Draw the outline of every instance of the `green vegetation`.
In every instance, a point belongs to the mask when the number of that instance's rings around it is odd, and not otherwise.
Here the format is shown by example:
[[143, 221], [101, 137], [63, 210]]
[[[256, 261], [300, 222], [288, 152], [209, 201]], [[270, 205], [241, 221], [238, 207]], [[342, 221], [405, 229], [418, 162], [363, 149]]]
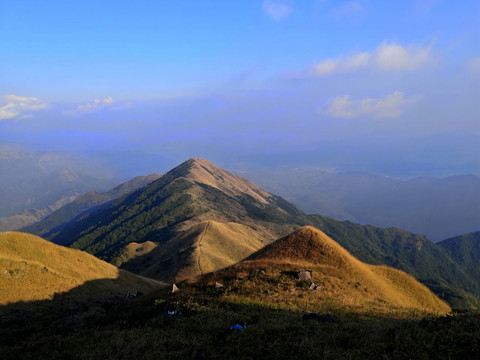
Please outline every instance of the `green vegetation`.
[[[407, 231], [395, 228], [380, 228], [370, 225], [364, 226], [347, 221], [341, 222], [332, 218], [316, 215], [309, 216], [312, 225], [320, 229], [359, 259], [370, 264], [384, 264], [407, 272], [428, 286], [438, 295], [457, 308], [478, 308], [480, 304], [474, 300], [472, 294], [480, 297], [480, 276], [475, 276], [478, 267], [470, 267], [460, 258], [454, 259], [442, 246], [433, 243], [424, 237]], [[472, 250], [472, 254], [480, 254], [479, 250]], [[454, 292], [454, 296], [449, 295]]]
[[149, 184], [161, 176], [157, 174], [151, 174], [147, 176], [139, 176], [117, 186], [107, 192], [100, 194], [93, 190], [84, 194], [69, 204], [62, 207], [41, 221], [29, 226], [24, 227], [24, 231], [47, 238], [52, 236], [62, 230], [65, 224], [70, 222], [79, 216], [85, 214], [100, 210], [101, 207], [122, 196], [136, 190]]
[[478, 279], [480, 278], [480, 231], [477, 231], [448, 239], [438, 243], [452, 258], [462, 265], [472, 274]]
[[[48, 238], [54, 242], [84, 250], [114, 264], [123, 263], [121, 267], [162, 280], [174, 280], [182, 277], [181, 269], [187, 267], [191, 269], [199, 257], [219, 268], [229, 265], [223, 255], [200, 251], [199, 238], [202, 232], [199, 228], [209, 221], [234, 224], [252, 229], [249, 243], [265, 245], [305, 225], [311, 225], [320, 229], [360, 260], [370, 264], [386, 265], [403, 270], [430, 287], [438, 295], [457, 308], [479, 308], [475, 297], [480, 296], [480, 279], [478, 267], [468, 264], [478, 264], [478, 259], [455, 255], [445, 247], [433, 243], [424, 237], [396, 228], [381, 228], [340, 221], [318, 215], [305, 215], [293, 205], [280, 198], [268, 193], [252, 183], [218, 168], [204, 160], [189, 159], [150, 185], [122, 197], [92, 212], [79, 216], [68, 223], [50, 231]], [[128, 254], [128, 244], [151, 242], [156, 246], [148, 246], [153, 251], [142, 253], [129, 263]], [[230, 243], [231, 237], [229, 230], [216, 234], [218, 243]], [[230, 265], [250, 253], [236, 250], [234, 256], [229, 257]], [[192, 276], [202, 273], [199, 267], [196, 274], [189, 270], [183, 275]]]

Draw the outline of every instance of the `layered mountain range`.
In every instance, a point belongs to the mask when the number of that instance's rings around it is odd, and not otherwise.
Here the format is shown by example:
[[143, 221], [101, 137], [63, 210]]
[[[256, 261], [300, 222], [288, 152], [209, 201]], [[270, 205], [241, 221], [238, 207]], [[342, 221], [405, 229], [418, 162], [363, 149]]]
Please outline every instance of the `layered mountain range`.
[[473, 175], [461, 175], [438, 178], [424, 176], [406, 180], [363, 172], [343, 171], [305, 167], [278, 167], [270, 169], [255, 168], [245, 172], [247, 176], [258, 184], [294, 203], [307, 213], [331, 216], [338, 219], [384, 227], [394, 226], [424, 235], [435, 242], [451, 237], [478, 230], [480, 225], [480, 177]]
[[370, 264], [391, 266], [403, 270], [415, 277], [455, 307], [471, 307], [480, 293], [480, 284], [474, 270], [465, 265], [468, 261], [454, 256], [455, 250], [433, 243], [424, 237], [396, 228], [382, 228], [361, 225], [318, 215], [307, 215], [295, 206], [281, 198], [266, 191], [249, 181], [219, 168], [205, 160], [192, 158], [167, 173], [150, 184], [122, 196], [118, 199], [91, 206], [79, 206], [69, 210], [61, 209], [35, 225], [25, 230], [47, 238], [55, 243], [83, 250], [132, 272], [164, 281], [179, 281], [224, 268], [245, 259], [256, 251], [304, 226], [310, 225], [319, 229], [360, 260]]

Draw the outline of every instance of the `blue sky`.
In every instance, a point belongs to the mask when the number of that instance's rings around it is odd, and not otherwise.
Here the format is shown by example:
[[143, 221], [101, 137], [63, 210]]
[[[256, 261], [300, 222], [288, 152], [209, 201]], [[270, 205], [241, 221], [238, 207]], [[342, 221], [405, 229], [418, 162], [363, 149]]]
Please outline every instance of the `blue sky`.
[[[108, 162], [117, 161], [119, 173], [159, 171], [191, 156], [204, 157], [223, 166], [238, 167], [242, 164], [327, 166], [351, 170], [364, 170], [396, 176], [480, 174], [480, 26], [480, 1], [417, 0], [407, 1], [262, 0], [254, 1], [45, 1], [3, 0], [0, 4], [0, 146], [14, 146], [79, 153]], [[119, 152], [136, 164], [134, 170], [117, 159]]]

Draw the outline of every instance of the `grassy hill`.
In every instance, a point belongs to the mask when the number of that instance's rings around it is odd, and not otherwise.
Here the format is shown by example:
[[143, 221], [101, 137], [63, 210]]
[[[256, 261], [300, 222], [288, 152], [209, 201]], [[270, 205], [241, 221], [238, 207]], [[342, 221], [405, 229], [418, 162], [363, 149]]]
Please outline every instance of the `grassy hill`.
[[312, 225], [319, 228], [362, 261], [379, 265], [384, 264], [405, 271], [432, 289], [436, 294], [441, 296], [456, 308], [479, 307], [478, 303], [473, 296], [464, 292], [468, 292], [476, 296], [480, 296], [480, 283], [474, 272], [455, 260], [443, 247], [430, 241], [423, 236], [396, 228], [381, 228], [369, 225], [360, 225], [347, 221], [341, 222], [335, 219], [315, 215], [309, 216]]
[[165, 285], [157, 281], [141, 277], [116, 268], [116, 267], [80, 250], [71, 249], [56, 245], [38, 237], [28, 234], [13, 232], [0, 233], [0, 305], [19, 302], [26, 302], [52, 298], [57, 294], [68, 292], [78, 287], [82, 289], [76, 296], [82, 297], [87, 296], [109, 295], [113, 292], [139, 291], [150, 292]]
[[[265, 306], [312, 312], [324, 311], [328, 307], [363, 313], [380, 312], [391, 314], [408, 310], [439, 315], [450, 312], [449, 306], [411, 276], [401, 271], [385, 266], [375, 266], [361, 262], [324, 233], [314, 227], [305, 227], [263, 248], [238, 264], [210, 275], [200, 281], [218, 281], [226, 286], [226, 297], [234, 301], [253, 303], [261, 302]], [[297, 281], [294, 275], [305, 268], [312, 272], [312, 278], [307, 282]], [[318, 287], [314, 292], [309, 287], [310, 280]]]
[[[160, 246], [153, 247], [151, 242], [140, 244], [129, 244], [117, 264], [128, 270], [144, 276], [176, 282], [223, 268], [240, 261], [261, 248], [269, 240], [245, 225], [234, 223], [221, 223], [210, 220], [199, 223]], [[145, 246], [149, 249], [145, 252]], [[138, 251], [140, 245], [142, 249]]]
[[[84, 250], [113, 263], [123, 263], [130, 243], [139, 243], [152, 242], [160, 246], [156, 249], [155, 258], [162, 259], [166, 256], [179, 259], [185, 262], [169, 261], [170, 267], [162, 272], [168, 272], [168, 279], [177, 277], [176, 273], [192, 261], [188, 256], [195, 258], [199, 256], [195, 250], [201, 242], [196, 241], [205, 224], [216, 222], [206, 233], [205, 242], [215, 234], [220, 237], [222, 242], [231, 248], [228, 263], [223, 255], [215, 254], [206, 246], [202, 256], [213, 255], [204, 261], [205, 269], [213, 270], [215, 266], [224, 267], [242, 259], [258, 248], [260, 243], [268, 243], [295, 229], [288, 219], [302, 213], [292, 205], [280, 198], [266, 192], [247, 180], [228, 173], [201, 159], [190, 159], [148, 186], [124, 196], [99, 210], [76, 218], [63, 226], [59, 232], [44, 234], [53, 242]], [[133, 265], [121, 265], [131, 269], [138, 269], [139, 273], [152, 274], [150, 270], [140, 271], [137, 259]], [[233, 246], [232, 237], [238, 235], [246, 241]]]
[[[480, 296], [480, 282], [471, 271], [453, 259], [445, 249], [422, 236], [396, 228], [381, 228], [340, 221], [318, 215], [307, 215], [281, 198], [269, 193], [247, 180], [229, 173], [202, 159], [189, 159], [146, 187], [125, 195], [90, 212], [85, 213], [58, 227], [43, 234], [47, 238], [56, 243], [84, 250], [100, 258], [139, 274], [162, 280], [175, 281], [223, 268], [241, 260], [255, 250], [276, 240], [305, 225], [311, 225], [320, 229], [359, 259], [370, 264], [391, 266], [403, 270], [421, 281], [457, 308], [476, 306], [473, 295]], [[42, 221], [37, 227], [44, 226]]]
[[[73, 309], [64, 307], [60, 298], [35, 302], [31, 312], [9, 306], [0, 306], [0, 351], [5, 359], [131, 359], [141, 355], [142, 359], [256, 359], [398, 359], [475, 359], [480, 355], [480, 313], [470, 313], [441, 315], [449, 311], [449, 307], [412, 278], [402, 272], [382, 266], [370, 266], [357, 260], [319, 230], [307, 227], [264, 248], [239, 264], [180, 283], [178, 293], [163, 289], [137, 299], [104, 302], [83, 301]], [[310, 290], [308, 282], [296, 280], [291, 274], [306, 267], [312, 271], [313, 281], [322, 288], [317, 291]], [[322, 316], [325, 322], [304, 317], [310, 311]], [[244, 330], [230, 330], [234, 324], [247, 324]], [[135, 252], [143, 246], [134, 243], [130, 250]], [[175, 311], [175, 315], [168, 315], [166, 310]], [[214, 286], [220, 281], [224, 287]]]

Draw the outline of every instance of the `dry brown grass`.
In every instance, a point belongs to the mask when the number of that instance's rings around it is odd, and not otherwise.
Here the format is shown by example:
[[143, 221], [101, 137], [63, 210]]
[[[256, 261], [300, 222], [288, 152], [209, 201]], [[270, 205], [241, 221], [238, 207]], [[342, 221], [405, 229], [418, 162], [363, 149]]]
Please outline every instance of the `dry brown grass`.
[[[305, 227], [287, 237], [283, 238], [259, 251], [243, 262], [224, 270], [211, 275], [209, 281], [225, 282], [233, 291], [228, 292], [227, 297], [236, 302], [259, 302], [268, 306], [277, 306], [304, 311], [321, 311], [334, 303], [336, 308], [343, 307], [355, 312], [399, 313], [414, 312], [444, 315], [451, 311], [450, 307], [436, 296], [426, 287], [404, 272], [385, 266], [374, 266], [361, 262], [321, 231], [312, 227]], [[312, 270], [312, 282], [321, 286], [321, 291], [309, 291], [307, 285], [281, 274], [290, 271], [297, 271], [302, 269]]]
[[64, 293], [81, 286], [83, 292], [87, 291], [89, 293], [114, 291], [135, 290], [148, 292], [166, 285], [159, 282], [134, 275], [123, 271], [119, 271], [116, 267], [82, 251], [53, 244], [41, 238], [29, 234], [14, 232], [0, 233], [0, 305], [17, 302], [41, 300], [50, 298], [56, 293]]
[[119, 266], [123, 263], [136, 258], [143, 255], [147, 254], [156, 248], [158, 245], [150, 241], [145, 241], [147, 242], [139, 243], [133, 242], [128, 244], [124, 249], [122, 255], [115, 259], [115, 266]]

